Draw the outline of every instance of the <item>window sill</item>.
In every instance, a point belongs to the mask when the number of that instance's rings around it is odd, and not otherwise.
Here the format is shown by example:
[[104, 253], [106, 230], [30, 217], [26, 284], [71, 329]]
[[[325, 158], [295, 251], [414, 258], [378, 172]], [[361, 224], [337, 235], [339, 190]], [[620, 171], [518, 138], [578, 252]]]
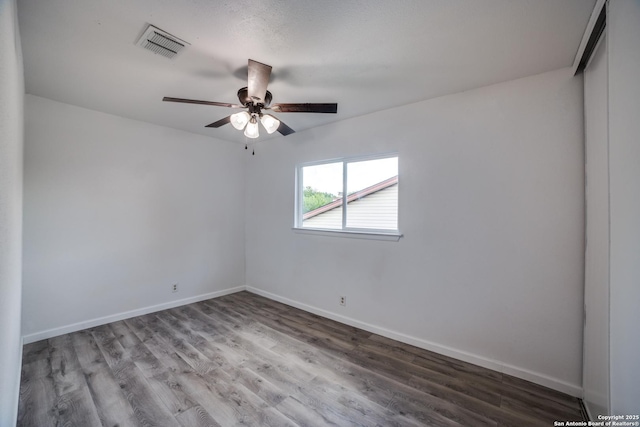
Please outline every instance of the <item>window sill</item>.
[[344, 230], [331, 230], [321, 229], [303, 228], [293, 227], [292, 229], [295, 233], [300, 234], [316, 235], [320, 236], [337, 237], [363, 239], [370, 240], [399, 241], [403, 234], [396, 232], [391, 232], [387, 233], [381, 232], [352, 231]]

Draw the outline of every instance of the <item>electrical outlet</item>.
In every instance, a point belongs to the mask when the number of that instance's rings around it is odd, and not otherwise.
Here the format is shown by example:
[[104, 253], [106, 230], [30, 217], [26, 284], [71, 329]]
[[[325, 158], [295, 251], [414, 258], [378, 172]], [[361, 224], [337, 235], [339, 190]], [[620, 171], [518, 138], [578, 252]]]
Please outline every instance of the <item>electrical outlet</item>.
[[346, 306], [346, 296], [340, 296], [340, 298], [339, 302], [341, 306]]
[[172, 291], [173, 293], [178, 292], [178, 283], [174, 283], [172, 286]]

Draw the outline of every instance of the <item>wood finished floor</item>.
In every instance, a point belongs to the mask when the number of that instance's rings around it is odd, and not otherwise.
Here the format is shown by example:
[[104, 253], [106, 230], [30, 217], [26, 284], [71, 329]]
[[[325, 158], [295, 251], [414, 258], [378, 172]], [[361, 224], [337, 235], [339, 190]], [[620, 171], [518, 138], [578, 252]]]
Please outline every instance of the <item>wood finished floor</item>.
[[578, 399], [522, 380], [401, 343], [284, 305], [247, 292], [234, 294], [109, 324], [26, 345], [24, 350], [18, 426], [189, 426], [423, 426], [552, 426], [554, 420], [584, 420]]

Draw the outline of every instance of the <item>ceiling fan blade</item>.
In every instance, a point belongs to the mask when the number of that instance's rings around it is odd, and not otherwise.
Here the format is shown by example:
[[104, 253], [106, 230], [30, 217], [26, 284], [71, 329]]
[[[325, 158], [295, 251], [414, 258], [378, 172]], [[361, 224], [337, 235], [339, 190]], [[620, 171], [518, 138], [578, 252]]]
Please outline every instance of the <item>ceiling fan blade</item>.
[[280, 133], [285, 136], [290, 134], [295, 133], [295, 131], [284, 123], [285, 122], [280, 121], [280, 124], [277, 130]]
[[248, 96], [256, 103], [260, 103], [265, 104], [265, 98], [272, 68], [271, 66], [249, 59], [248, 62]]
[[224, 118], [205, 126], [205, 127], [216, 128], [220, 127], [226, 124], [230, 123], [230, 117], [232, 116], [228, 116]]
[[337, 103], [294, 103], [284, 104], [281, 103], [272, 105], [270, 109], [276, 112], [286, 113], [291, 112], [321, 113], [337, 113]]
[[167, 97], [163, 97], [163, 101], [171, 102], [186, 103], [195, 104], [208, 105], [225, 107], [234, 108], [246, 108], [242, 105], [234, 104], [217, 102], [187, 99], [179, 98]]

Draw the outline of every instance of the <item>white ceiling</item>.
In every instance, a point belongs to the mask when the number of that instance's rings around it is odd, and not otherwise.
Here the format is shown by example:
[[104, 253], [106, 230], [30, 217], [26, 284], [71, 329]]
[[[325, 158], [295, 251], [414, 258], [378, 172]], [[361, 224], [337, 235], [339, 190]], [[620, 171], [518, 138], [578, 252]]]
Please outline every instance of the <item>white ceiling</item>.
[[[245, 142], [243, 134], [228, 125], [218, 129], [203, 127], [238, 110], [217, 107], [161, 102], [163, 96], [237, 103], [236, 90], [246, 85], [246, 65], [249, 58], [274, 66], [270, 87], [275, 102], [338, 102], [338, 114], [281, 113], [276, 115], [296, 131], [421, 100], [561, 68], [571, 65], [596, 0], [325, 0], [321, 1], [241, 0], [18, 0], [19, 22], [23, 46], [26, 92], [82, 107], [232, 141]], [[148, 24], [152, 24], [192, 44], [171, 61], [134, 45]], [[269, 136], [263, 131], [260, 138], [284, 138], [279, 133]]]

